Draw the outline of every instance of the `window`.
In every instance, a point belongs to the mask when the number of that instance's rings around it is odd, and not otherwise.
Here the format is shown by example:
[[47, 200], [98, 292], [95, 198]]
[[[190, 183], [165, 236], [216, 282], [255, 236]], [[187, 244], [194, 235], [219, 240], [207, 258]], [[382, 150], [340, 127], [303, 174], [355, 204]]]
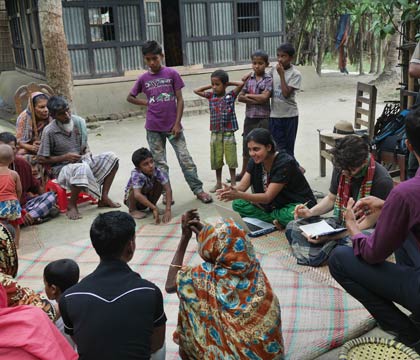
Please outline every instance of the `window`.
[[238, 32], [241, 33], [256, 32], [260, 31], [260, 23], [259, 6], [259, 2], [238, 2], [237, 5], [237, 10]]
[[91, 37], [91, 42], [115, 41], [114, 19], [112, 7], [102, 7], [98, 8], [89, 8], [89, 22]]

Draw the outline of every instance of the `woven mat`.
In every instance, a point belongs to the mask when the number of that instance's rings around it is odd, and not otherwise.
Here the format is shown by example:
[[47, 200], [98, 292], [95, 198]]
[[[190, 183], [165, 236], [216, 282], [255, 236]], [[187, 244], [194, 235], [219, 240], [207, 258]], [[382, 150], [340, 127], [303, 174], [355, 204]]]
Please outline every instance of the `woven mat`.
[[[280, 301], [282, 313], [282, 327], [288, 359], [312, 359], [343, 343], [368, 331], [374, 326], [374, 322], [362, 305], [340, 289], [329, 285], [322, 271], [317, 280], [313, 270], [293, 265], [283, 246], [285, 240], [279, 245], [273, 245], [275, 240], [261, 245], [262, 238], [254, 242], [261, 263]], [[169, 264], [172, 258], [180, 237], [180, 225], [176, 221], [165, 226], [146, 225], [138, 229], [136, 241], [137, 248], [133, 259], [130, 263], [131, 268], [139, 273], [145, 278], [155, 283], [163, 290], [166, 314], [168, 318], [167, 327], [167, 360], [178, 359], [177, 347], [172, 340], [172, 334], [176, 326], [178, 306], [178, 297], [174, 294], [166, 294], [163, 289]], [[96, 267], [99, 260], [88, 239], [69, 244], [41, 250], [33, 253], [20, 256], [18, 278], [21, 283], [38, 291], [43, 291], [43, 282], [42, 277], [43, 269], [48, 262], [65, 257], [73, 258], [80, 265], [82, 277], [92, 272]], [[195, 242], [191, 241], [184, 260], [184, 264], [193, 265], [201, 263], [201, 258], [197, 255]], [[260, 251], [264, 246], [273, 248], [274, 252], [269, 253]]]

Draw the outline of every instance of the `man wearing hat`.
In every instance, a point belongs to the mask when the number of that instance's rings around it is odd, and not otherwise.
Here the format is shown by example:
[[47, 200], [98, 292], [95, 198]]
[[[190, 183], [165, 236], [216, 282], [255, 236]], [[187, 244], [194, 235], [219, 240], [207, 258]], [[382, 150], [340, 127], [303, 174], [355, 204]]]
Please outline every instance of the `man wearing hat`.
[[[327, 261], [329, 254], [337, 244], [352, 245], [347, 232], [342, 232], [332, 236], [323, 236], [312, 238], [301, 231], [299, 227], [306, 224], [318, 222], [322, 220], [321, 216], [333, 210], [333, 216], [323, 219], [334, 228], [345, 226], [344, 221], [344, 212], [349, 198], [358, 199], [371, 195], [385, 200], [393, 186], [393, 181], [385, 168], [375, 161], [369, 150], [369, 146], [364, 138], [356, 135], [346, 135], [336, 141], [336, 147], [332, 149], [333, 160], [333, 171], [328, 195], [321, 200], [318, 204], [310, 209], [303, 205], [298, 205], [295, 209], [295, 221], [288, 223], [286, 230], [286, 236], [292, 248], [293, 253], [297, 260], [298, 264], [312, 266], [321, 266]], [[349, 127], [343, 123], [337, 123], [335, 127], [336, 132], [352, 130], [352, 126]], [[360, 223], [361, 229], [368, 231], [368, 224]]]

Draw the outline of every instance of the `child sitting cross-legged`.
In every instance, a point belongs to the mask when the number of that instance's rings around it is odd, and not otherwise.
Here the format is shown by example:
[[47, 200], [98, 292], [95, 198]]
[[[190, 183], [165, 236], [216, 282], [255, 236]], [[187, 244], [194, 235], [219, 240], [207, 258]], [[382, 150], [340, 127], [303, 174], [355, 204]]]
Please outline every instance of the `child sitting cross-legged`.
[[156, 225], [160, 223], [161, 210], [155, 205], [164, 191], [166, 194], [166, 207], [162, 219], [163, 223], [168, 223], [171, 219], [171, 214], [172, 192], [168, 178], [165, 173], [155, 166], [154, 160], [151, 151], [145, 148], [140, 148], [133, 153], [132, 157], [132, 161], [135, 167], [132, 171], [125, 190], [125, 195], [124, 202], [129, 209], [129, 212], [134, 218], [141, 219], [148, 215], [143, 210], [150, 209], [153, 213]]
[[[238, 129], [238, 124], [235, 112], [235, 101], [244, 84], [245, 78], [240, 82], [230, 82], [228, 74], [223, 70], [216, 70], [211, 75], [211, 84], [203, 86], [194, 90], [194, 93], [209, 100], [211, 141], [210, 147], [211, 155], [211, 168], [216, 171], [216, 185], [209, 191], [213, 193], [222, 188], [222, 175], [223, 159], [224, 157], [229, 168], [232, 187], [236, 184], [235, 170], [238, 166], [235, 133]], [[228, 86], [236, 86], [233, 91], [225, 92]], [[206, 91], [212, 89], [212, 92]]]
[[[78, 283], [80, 274], [80, 270], [78, 264], [74, 261], [70, 259], [60, 259], [49, 263], [45, 268], [43, 276], [44, 280], [45, 290], [48, 299], [58, 302], [62, 294], [67, 289]], [[55, 325], [66, 338], [72, 346], [75, 349], [75, 343], [64, 331], [64, 323], [60, 314], [55, 321]], [[59, 315], [58, 305], [57, 307], [57, 312]]]

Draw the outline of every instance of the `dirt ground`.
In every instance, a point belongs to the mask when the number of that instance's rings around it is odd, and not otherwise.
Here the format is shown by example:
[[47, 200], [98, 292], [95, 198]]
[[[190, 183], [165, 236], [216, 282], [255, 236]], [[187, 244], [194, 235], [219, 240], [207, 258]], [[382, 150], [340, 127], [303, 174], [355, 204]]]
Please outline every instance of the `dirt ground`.
[[[306, 176], [313, 189], [324, 192], [328, 191], [331, 164], [327, 164], [327, 176], [322, 179], [319, 175], [319, 150], [317, 129], [331, 129], [338, 120], [354, 121], [356, 85], [358, 81], [367, 83], [375, 78], [371, 75], [344, 75], [337, 72], [326, 72], [319, 78], [312, 67], [303, 69], [303, 87], [297, 98], [300, 115], [295, 157], [306, 170]], [[130, 154], [137, 148], [147, 145], [143, 118], [130, 118], [120, 121], [103, 123], [97, 128], [89, 132], [89, 145], [93, 152], [114, 151], [120, 157], [120, 167], [110, 193], [111, 198], [121, 202], [125, 185], [132, 167]], [[87, 205], [80, 208], [84, 219], [77, 221], [69, 221], [64, 214], [49, 222], [22, 230], [20, 255], [31, 253], [43, 247], [50, 247], [87, 238], [91, 222], [101, 210], [94, 206]], [[209, 118], [208, 114], [183, 118], [183, 122], [189, 150], [197, 164], [199, 175], [207, 190], [215, 184], [215, 174], [210, 170], [209, 151], [209, 140], [210, 134], [208, 130]], [[197, 207], [204, 218], [216, 215], [215, 206], [202, 204], [196, 200], [185, 182], [172, 149], [168, 145], [168, 160], [175, 201], [173, 216], [179, 216], [186, 210]], [[378, 100], [375, 117], [379, 116], [384, 106], [384, 101], [399, 98], [395, 89], [398, 84], [389, 84], [378, 88]], [[192, 77], [185, 77], [186, 87], [184, 91], [184, 97], [192, 97], [192, 90], [197, 84], [202, 85], [208, 81], [209, 74]], [[241, 104], [237, 104], [237, 115], [241, 128], [244, 119], [245, 107]], [[11, 125], [1, 120], [0, 114], [0, 131], [13, 130]], [[337, 349], [320, 357], [325, 360], [337, 358]], [[244, 71], [231, 73], [231, 79], [240, 78]], [[137, 221], [138, 225], [151, 222], [151, 217]], [[236, 134], [237, 143], [241, 143], [240, 130]], [[238, 146], [238, 159], [241, 159], [241, 146]], [[122, 210], [127, 210], [123, 205]]]

